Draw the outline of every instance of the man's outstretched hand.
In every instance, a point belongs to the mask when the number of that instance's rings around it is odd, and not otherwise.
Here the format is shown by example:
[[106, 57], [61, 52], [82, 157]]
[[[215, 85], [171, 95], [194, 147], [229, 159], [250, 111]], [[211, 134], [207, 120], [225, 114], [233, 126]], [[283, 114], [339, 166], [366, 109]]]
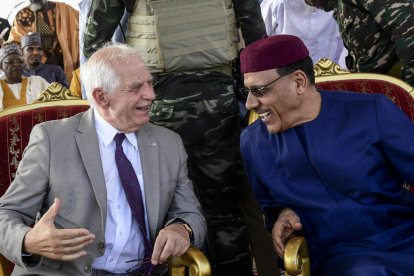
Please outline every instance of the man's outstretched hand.
[[23, 250], [27, 253], [35, 255], [40, 255], [52, 259], [64, 261], [72, 261], [82, 256], [86, 255], [85, 247], [93, 242], [95, 235], [91, 233], [86, 229], [57, 229], [54, 224], [54, 221], [61, 207], [61, 203], [59, 199], [55, 198], [54, 203], [42, 217], [34, 226], [33, 228], [26, 233], [23, 243]]

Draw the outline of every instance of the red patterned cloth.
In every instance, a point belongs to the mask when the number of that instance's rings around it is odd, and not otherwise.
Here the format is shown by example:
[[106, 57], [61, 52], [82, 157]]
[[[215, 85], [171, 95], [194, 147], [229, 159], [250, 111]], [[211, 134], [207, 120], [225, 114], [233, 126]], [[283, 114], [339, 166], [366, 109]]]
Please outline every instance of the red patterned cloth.
[[29, 141], [30, 133], [34, 125], [46, 121], [65, 118], [72, 116], [89, 108], [89, 106], [85, 105], [62, 106], [57, 105], [55, 106], [42, 107], [0, 117], [0, 196], [3, 195], [14, 178], [17, 167], [22, 157], [22, 153]]
[[362, 93], [367, 93], [371, 94], [373, 93], [382, 94], [386, 96], [392, 100], [402, 111], [406, 113], [409, 118], [414, 122], [414, 99], [409, 93], [399, 86], [390, 82], [381, 80], [365, 79], [359, 79], [355, 80], [349, 79], [347, 80], [343, 80], [327, 81], [316, 83], [316, 87], [321, 90], [348, 91], [352, 91]]

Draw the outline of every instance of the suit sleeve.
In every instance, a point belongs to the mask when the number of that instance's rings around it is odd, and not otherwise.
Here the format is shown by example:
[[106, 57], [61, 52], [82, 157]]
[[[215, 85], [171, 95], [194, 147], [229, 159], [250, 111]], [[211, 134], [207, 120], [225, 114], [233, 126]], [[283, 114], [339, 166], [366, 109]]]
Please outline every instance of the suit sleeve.
[[30, 230], [30, 225], [34, 225], [37, 213], [41, 210], [48, 189], [50, 156], [49, 140], [46, 132], [40, 125], [36, 125], [31, 132], [30, 141], [24, 152], [23, 158], [20, 163], [14, 180], [4, 195], [0, 200], [0, 237], [0, 252], [8, 259], [14, 262], [19, 266], [26, 266], [22, 259], [22, 245], [25, 234]]

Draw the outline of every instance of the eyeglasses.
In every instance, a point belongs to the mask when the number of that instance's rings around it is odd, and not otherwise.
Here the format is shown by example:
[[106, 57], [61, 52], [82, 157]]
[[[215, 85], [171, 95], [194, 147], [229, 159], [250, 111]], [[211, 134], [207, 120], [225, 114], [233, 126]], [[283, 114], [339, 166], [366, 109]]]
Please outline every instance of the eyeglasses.
[[285, 74], [278, 77], [266, 85], [257, 87], [249, 88], [245, 88], [247, 87], [240, 88], [240, 92], [243, 96], [247, 97], [249, 93], [253, 94], [256, 97], [262, 97], [266, 92], [265, 90], [272, 84], [273, 84], [283, 77], [288, 75], [290, 73], [286, 74]]
[[4, 60], [4, 64], [8, 65], [9, 66], [14, 64], [17, 65], [21, 65], [23, 64], [23, 60], [19, 59], [15, 59], [17, 60], [5, 61]]
[[[153, 275], [154, 271], [153, 271], [154, 266], [152, 265], [151, 260], [150, 258], [143, 258], [139, 259], [136, 259], [127, 261], [126, 263], [131, 263], [135, 262], [137, 264], [135, 264], [130, 268], [126, 271], [127, 275], [132, 276], [149, 276]], [[168, 265], [168, 262], [163, 263]]]

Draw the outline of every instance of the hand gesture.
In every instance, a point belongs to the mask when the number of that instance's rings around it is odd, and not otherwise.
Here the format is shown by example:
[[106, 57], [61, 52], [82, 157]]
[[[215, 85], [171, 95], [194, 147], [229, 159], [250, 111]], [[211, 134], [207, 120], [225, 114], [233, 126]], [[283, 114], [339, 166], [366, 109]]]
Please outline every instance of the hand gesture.
[[169, 225], [160, 231], [156, 239], [152, 256], [151, 261], [153, 265], [164, 262], [171, 256], [180, 256], [184, 254], [188, 249], [190, 245], [190, 240], [189, 235], [187, 231], [183, 225], [176, 223], [174, 223]]
[[274, 245], [276, 251], [278, 256], [283, 259], [285, 247], [285, 244], [287, 240], [291, 235], [294, 231], [301, 230], [303, 225], [300, 223], [300, 219], [298, 215], [291, 209], [287, 208], [282, 211], [279, 216], [277, 221], [276, 221], [272, 230], [272, 237]]
[[87, 229], [57, 229], [54, 224], [54, 221], [60, 209], [61, 205], [60, 201], [57, 197], [52, 205], [49, 209], [35, 225], [32, 229], [27, 232], [23, 241], [24, 251], [31, 254], [43, 256], [52, 259], [64, 261], [71, 261], [87, 254], [84, 247], [92, 243], [95, 237], [93, 233], [92, 235]]

